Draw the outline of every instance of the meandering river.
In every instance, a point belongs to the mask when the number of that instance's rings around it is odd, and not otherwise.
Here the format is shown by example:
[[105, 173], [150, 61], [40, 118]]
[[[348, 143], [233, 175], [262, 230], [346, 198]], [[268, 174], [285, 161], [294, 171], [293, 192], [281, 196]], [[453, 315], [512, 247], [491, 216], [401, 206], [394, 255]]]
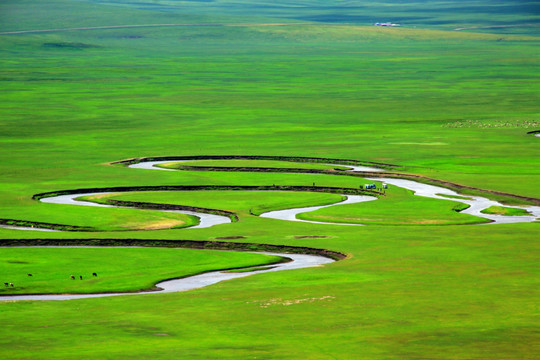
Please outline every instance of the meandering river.
[[[71, 294], [43, 295], [26, 295], [0, 296], [0, 301], [31, 300], [66, 300], [114, 296], [177, 292], [195, 289], [210, 285], [222, 281], [243, 277], [259, 273], [297, 269], [327, 264], [335, 260], [323, 256], [273, 253], [265, 252], [264, 254], [286, 257], [291, 261], [257, 269], [252, 271], [232, 272], [214, 271], [185, 278], [164, 281], [156, 284], [159, 290], [146, 292], [132, 293]], [[386, 178], [368, 178], [368, 180], [381, 182], [414, 191], [415, 195], [464, 203], [470, 206], [461, 212], [487, 219], [493, 223], [508, 223], [529, 222], [537, 220], [540, 216], [540, 206], [513, 206], [503, 205], [498, 202], [477, 196], [465, 196], [445, 188], [421, 183], [409, 180]], [[331, 225], [360, 225], [358, 224], [348, 224], [319, 222], [297, 219], [298, 214], [312, 211], [331, 206], [358, 203], [377, 200], [377, 198], [370, 196], [347, 195], [346, 200], [332, 204], [273, 211], [261, 214], [262, 217], [291, 221], [298, 221]], [[95, 203], [76, 199], [84, 196], [105, 195], [109, 193], [85, 193], [47, 197], [40, 200], [45, 203], [77, 205], [101, 207], [114, 207], [116, 206]], [[230, 218], [224, 216], [187, 211], [165, 210], [163, 211], [193, 215], [200, 218], [200, 224], [191, 228], [205, 228], [231, 222]], [[527, 216], [510, 216], [485, 214], [480, 211], [492, 206], [502, 206], [527, 210], [531, 214]], [[170, 171], [176, 170], [157, 167], [158, 164], [174, 162], [169, 160], [167, 161], [151, 161], [130, 165], [131, 168]], [[349, 171], [382, 171], [382, 169], [358, 166], [350, 166]], [[48, 229], [42, 229], [27, 227], [15, 227], [8, 227], [23, 230], [51, 231]], [[455, 197], [459, 196], [463, 198], [448, 198], [443, 195]], [[327, 164], [335, 166], [344, 166], [337, 164]]]

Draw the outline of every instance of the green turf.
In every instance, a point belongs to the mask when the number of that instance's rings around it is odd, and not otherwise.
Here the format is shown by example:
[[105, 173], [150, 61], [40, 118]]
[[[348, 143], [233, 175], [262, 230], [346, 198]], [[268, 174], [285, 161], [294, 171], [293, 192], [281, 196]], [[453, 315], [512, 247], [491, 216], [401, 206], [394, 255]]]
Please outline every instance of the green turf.
[[[22, 30], [114, 25], [180, 23], [193, 24], [258, 23], [248, 26], [148, 27], [0, 35], [0, 173], [0, 217], [119, 230], [131, 221], [139, 227], [167, 216], [133, 209], [111, 209], [42, 204], [30, 198], [35, 193], [79, 188], [146, 185], [265, 185], [342, 186], [358, 188], [366, 180], [347, 176], [139, 170], [107, 165], [111, 161], [144, 156], [245, 155], [311, 156], [394, 163], [413, 173], [470, 186], [540, 198], [539, 139], [525, 133], [540, 129], [537, 106], [540, 102], [538, 15], [536, 2], [492, 1], [331, 2], [181, 1], [4, 0], [0, 5], [0, 32]], [[329, 194], [262, 195], [253, 202], [224, 193], [188, 194], [193, 205], [234, 209], [244, 214], [239, 222], [203, 229], [176, 229], [88, 233], [51, 233], [0, 229], [0, 239], [114, 238], [214, 240], [219, 237], [238, 237], [234, 241], [318, 247], [347, 253], [348, 259], [319, 268], [261, 274], [186, 293], [56, 302], [1, 303], [0, 357], [8, 359], [178, 359], [495, 359], [536, 359], [538, 338], [538, 223], [479, 226], [341, 226], [280, 221], [248, 215], [251, 208], [263, 205], [273, 208], [330, 201]], [[355, 212], [372, 206], [370, 215], [385, 221], [382, 206], [396, 215], [398, 209], [417, 223], [420, 202], [426, 218], [443, 222], [464, 218], [441, 200], [428, 201], [404, 194], [402, 203], [390, 199], [355, 205]], [[404, 27], [389, 29], [371, 26], [376, 21], [401, 22]], [[516, 25], [516, 27], [453, 31], [456, 27]], [[141, 248], [140, 261], [165, 269]], [[184, 202], [181, 197], [156, 194], [155, 201]], [[42, 258], [59, 259], [55, 249], [48, 249]], [[99, 255], [80, 259], [80, 265], [100, 260]], [[263, 24], [301, 22], [309, 25], [269, 26]], [[115, 262], [128, 260], [117, 255], [108, 266], [120, 268]], [[121, 194], [120, 198], [150, 196]]]

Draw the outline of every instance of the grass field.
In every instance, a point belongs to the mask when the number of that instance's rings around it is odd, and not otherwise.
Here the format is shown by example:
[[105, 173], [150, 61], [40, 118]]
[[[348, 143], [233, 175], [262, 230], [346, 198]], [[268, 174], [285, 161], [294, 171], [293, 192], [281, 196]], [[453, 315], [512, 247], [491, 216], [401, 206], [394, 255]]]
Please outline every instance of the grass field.
[[[401, 171], [479, 188], [540, 198], [539, 139], [526, 133], [540, 128], [538, 3], [534, 2], [489, 1], [357, 1], [182, 1], [7, 0], [0, 3], [0, 174], [0, 218], [91, 227], [105, 231], [57, 233], [0, 229], [0, 240], [61, 239], [216, 240], [311, 247], [347, 253], [347, 258], [324, 267], [259, 274], [184, 293], [52, 302], [1, 302], [0, 358], [13, 359], [177, 359], [537, 359], [539, 336], [539, 223], [455, 226], [473, 219], [451, 210], [456, 202], [419, 198], [392, 187], [379, 201], [325, 209], [307, 216], [324, 215], [337, 222], [346, 218], [370, 219], [371, 226], [345, 226], [281, 221], [254, 216], [268, 210], [331, 203], [340, 199], [337, 194], [315, 193], [217, 191], [114, 194], [114, 199], [200, 206], [237, 212], [240, 221], [203, 229], [178, 228], [151, 230], [152, 224], [187, 225], [193, 218], [147, 210], [100, 208], [47, 204], [32, 200], [33, 194], [68, 189], [125, 186], [189, 185], [274, 185], [359, 187], [367, 181], [358, 177], [314, 174], [144, 170], [109, 164], [117, 160], [149, 156], [235, 155], [270, 155], [338, 158], [397, 164]], [[216, 255], [205, 250], [149, 249], [0, 249], [1, 275], [14, 274], [14, 284], [27, 280], [28, 266], [50, 277], [18, 292], [135, 290], [149, 287], [160, 279], [245, 264], [264, 265], [266, 260], [247, 254]], [[65, 284], [60, 280], [73, 264], [92, 273], [98, 264], [105, 274], [113, 270], [118, 276]], [[5, 34], [13, 31], [180, 23], [187, 26], [132, 27]], [[262, 161], [241, 162], [215, 161], [212, 166], [265, 165]], [[373, 27], [377, 21], [400, 22], [401, 28]], [[455, 27], [491, 27], [454, 32]], [[446, 226], [427, 226], [429, 220]]]

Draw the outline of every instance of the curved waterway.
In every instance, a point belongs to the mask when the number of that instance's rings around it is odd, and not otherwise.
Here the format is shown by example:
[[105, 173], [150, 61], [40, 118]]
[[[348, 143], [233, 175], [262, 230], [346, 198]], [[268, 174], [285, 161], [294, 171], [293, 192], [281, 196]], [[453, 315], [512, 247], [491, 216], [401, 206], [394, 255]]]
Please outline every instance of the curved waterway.
[[[166, 293], [181, 292], [205, 287], [219, 282], [248, 276], [261, 273], [298, 269], [323, 265], [336, 261], [326, 257], [314, 255], [292, 254], [265, 252], [252, 252], [254, 253], [278, 256], [292, 260], [288, 262], [263, 266], [264, 270], [260, 270], [261, 266], [256, 266], [247, 268], [242, 272], [235, 272], [213, 271], [189, 277], [164, 281], [156, 284], [157, 290], [144, 292], [128, 293], [108, 293], [86, 294], [58, 294], [26, 295], [0, 296], [0, 301], [16, 301], [27, 300], [40, 301], [69, 300], [116, 296], [155, 294], [157, 293], [161, 294]], [[250, 268], [259, 270], [248, 271]]]
[[[100, 207], [111, 207], [122, 208], [122, 207], [97, 203], [88, 201], [78, 200], [76, 199], [80, 197], [98, 195], [107, 195], [112, 193], [101, 192], [103, 193], [85, 193], [48, 197], [40, 199], [40, 201], [47, 203], [70, 205], [76, 205]], [[200, 219], [200, 223], [196, 225], [188, 228], [207, 228], [213, 226], [232, 222], [230, 218], [226, 216], [182, 210], [158, 210], [165, 212], [186, 214], [195, 216]]]
[[[514, 223], [533, 222], [540, 218], [540, 206], [514, 206], [504, 205], [496, 201], [490, 200], [486, 198], [475, 196], [462, 195], [446, 188], [421, 183], [410, 180], [383, 178], [370, 178], [367, 180], [377, 181], [414, 191], [415, 195], [444, 200], [456, 201], [469, 205], [469, 208], [460, 212], [482, 218], [492, 221], [488, 224]], [[323, 224], [342, 225], [362, 225], [357, 224], [322, 222], [303, 220], [295, 218], [298, 214], [317, 210], [321, 208], [337, 205], [364, 202], [377, 199], [369, 196], [349, 196], [347, 200], [343, 202], [317, 207], [311, 207], [295, 208], [269, 212], [259, 215], [264, 217], [290, 221], [297, 221]], [[528, 211], [531, 215], [512, 216], [488, 214], [481, 213], [481, 211], [492, 206], [498, 206], [510, 208], [522, 209]], [[128, 167], [143, 169], [176, 171], [173, 169], [167, 169], [154, 166], [156, 165], [174, 162], [187, 162], [192, 160], [180, 161], [168, 160], [166, 161], [155, 161], [143, 162], [131, 165]], [[323, 164], [333, 166], [344, 166], [350, 169], [346, 171], [384, 171], [384, 169], [361, 166], [357, 166], [337, 164]], [[465, 197], [470, 199], [462, 199], [450, 198], [438, 195], [439, 194]], [[540, 133], [534, 135], [540, 137]]]
[[[165, 161], [152, 161], [142, 162], [134, 164], [128, 165], [129, 168], [144, 169], [151, 170], [155, 170], [176, 171], [176, 169], [170, 169], [156, 166], [159, 165], [169, 163], [187, 163], [193, 161], [198, 161], [196, 160], [167, 160]], [[315, 165], [325, 165], [339, 167], [346, 167], [349, 169], [346, 171], [373, 171], [377, 172], [380, 171], [385, 171], [383, 169], [371, 167], [363, 166], [344, 165], [338, 164], [309, 163]]]
[[280, 220], [295, 221], [313, 223], [331, 225], [353, 225], [358, 226], [363, 224], [345, 223], [336, 223], [322, 222], [299, 219], [296, 216], [301, 213], [309, 212], [332, 206], [338, 205], [351, 204], [377, 200], [376, 197], [369, 196], [351, 195], [347, 195], [346, 200], [336, 203], [327, 205], [319, 206], [305, 207], [281, 210], [267, 212], [259, 215], [261, 217], [270, 218]]

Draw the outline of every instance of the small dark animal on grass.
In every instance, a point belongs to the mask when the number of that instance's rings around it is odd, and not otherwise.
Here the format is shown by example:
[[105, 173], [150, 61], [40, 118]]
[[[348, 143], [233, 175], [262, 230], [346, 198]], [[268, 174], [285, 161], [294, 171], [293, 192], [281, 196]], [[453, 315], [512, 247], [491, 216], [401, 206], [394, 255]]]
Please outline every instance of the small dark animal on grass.
[[73, 280], [76, 278], [74, 277], [76, 276], [72, 275], [69, 277]]
[[12, 283], [9, 284], [11, 285], [9, 286], [14, 287], [14, 284]]
[[83, 278], [83, 276], [82, 275], [79, 276], [80, 278], [81, 281]]
[[28, 273], [27, 276], [32, 277], [30, 276], [34, 276], [30, 273]]
[[97, 277], [97, 273], [94, 272], [92, 275], [92, 276]]
[[9, 283], [5, 282], [4, 284], [6, 287], [9, 286]]

